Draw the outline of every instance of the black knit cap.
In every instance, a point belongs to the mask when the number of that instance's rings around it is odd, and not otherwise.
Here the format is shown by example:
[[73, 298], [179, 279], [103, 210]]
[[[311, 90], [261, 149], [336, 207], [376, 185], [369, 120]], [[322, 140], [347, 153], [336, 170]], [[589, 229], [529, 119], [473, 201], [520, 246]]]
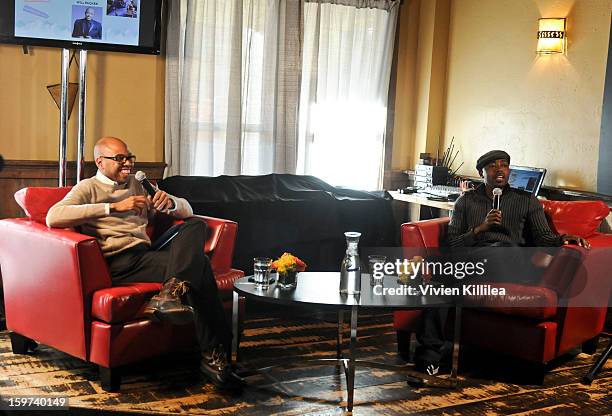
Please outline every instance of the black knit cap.
[[509, 154], [504, 151], [500, 150], [493, 150], [488, 152], [483, 155], [477, 160], [476, 169], [480, 172], [482, 168], [483, 168], [488, 164], [496, 160], [501, 159], [506, 159], [510, 164], [510, 158]]

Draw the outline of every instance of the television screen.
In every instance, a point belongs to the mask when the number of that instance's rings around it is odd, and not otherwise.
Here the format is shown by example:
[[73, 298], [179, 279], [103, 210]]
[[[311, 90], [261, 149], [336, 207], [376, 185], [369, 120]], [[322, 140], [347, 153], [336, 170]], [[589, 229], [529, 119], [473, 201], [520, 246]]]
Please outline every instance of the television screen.
[[161, 0], [0, 0], [0, 42], [26, 45], [47, 46], [74, 49], [81, 49], [160, 54]]

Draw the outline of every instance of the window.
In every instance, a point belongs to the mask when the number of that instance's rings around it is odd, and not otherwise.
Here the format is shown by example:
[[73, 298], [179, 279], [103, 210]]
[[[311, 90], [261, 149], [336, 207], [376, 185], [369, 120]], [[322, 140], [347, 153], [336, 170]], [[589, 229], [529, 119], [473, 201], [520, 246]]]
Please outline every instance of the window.
[[370, 190], [379, 188], [382, 181], [384, 138], [386, 123], [387, 99], [395, 26], [396, 13], [381, 9], [359, 8], [335, 4], [305, 3], [303, 65], [300, 106], [298, 172], [316, 176], [334, 185]]

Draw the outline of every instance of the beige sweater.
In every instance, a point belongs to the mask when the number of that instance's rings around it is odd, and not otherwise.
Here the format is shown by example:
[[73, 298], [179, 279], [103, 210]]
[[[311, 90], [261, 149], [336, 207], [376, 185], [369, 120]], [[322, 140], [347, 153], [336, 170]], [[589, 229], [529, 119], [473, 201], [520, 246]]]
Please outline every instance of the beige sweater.
[[[105, 256], [110, 256], [141, 243], [152, 244], [146, 232], [148, 217], [147, 212], [139, 216], [135, 211], [121, 212], [110, 212], [110, 203], [117, 202], [134, 195], [147, 195], [141, 184], [131, 174], [125, 184], [116, 184], [99, 172], [96, 176], [82, 181], [75, 185], [67, 195], [50, 209], [46, 218], [47, 226], [52, 227], [62, 228], [79, 226], [82, 233], [95, 237], [98, 241]], [[165, 212], [180, 219], [194, 215], [192, 209], [185, 199], [170, 196], [175, 205], [174, 209]]]

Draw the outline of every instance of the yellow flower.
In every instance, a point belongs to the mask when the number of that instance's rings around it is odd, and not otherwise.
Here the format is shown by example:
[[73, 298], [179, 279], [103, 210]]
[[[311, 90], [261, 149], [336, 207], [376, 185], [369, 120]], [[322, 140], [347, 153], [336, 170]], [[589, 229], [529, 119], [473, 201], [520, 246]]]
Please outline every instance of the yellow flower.
[[307, 264], [297, 257], [289, 253], [284, 252], [281, 257], [276, 260], [272, 264], [272, 268], [276, 269], [280, 274], [284, 274], [296, 271], [305, 271]]

